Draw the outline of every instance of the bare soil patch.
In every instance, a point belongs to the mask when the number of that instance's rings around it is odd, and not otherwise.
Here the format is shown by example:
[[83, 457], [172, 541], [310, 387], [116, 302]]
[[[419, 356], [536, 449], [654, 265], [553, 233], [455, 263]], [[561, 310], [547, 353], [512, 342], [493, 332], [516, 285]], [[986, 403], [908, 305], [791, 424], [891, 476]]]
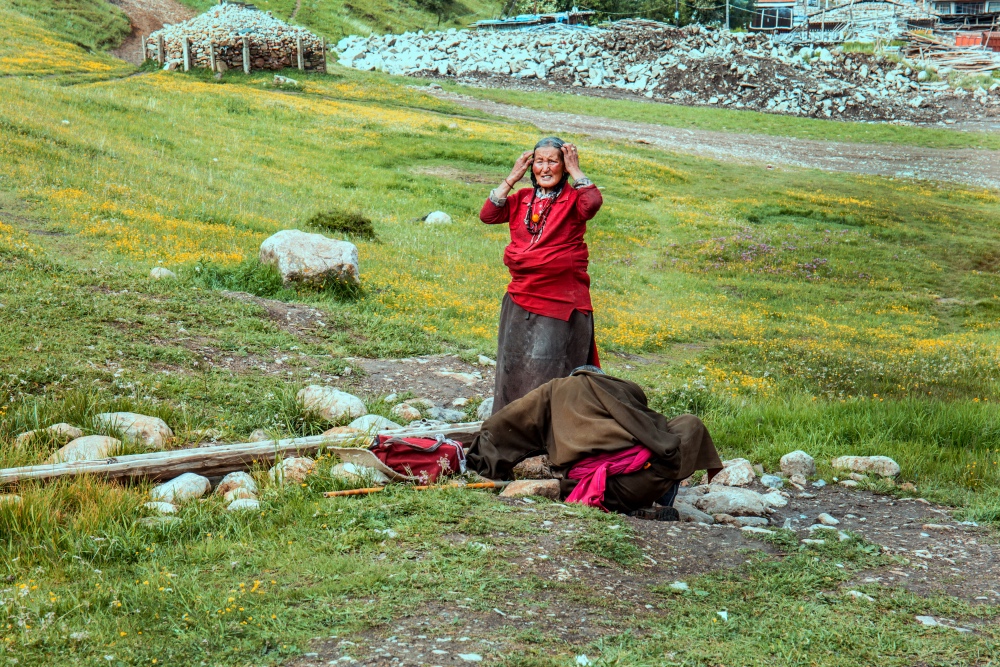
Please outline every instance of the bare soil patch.
[[495, 174], [468, 172], [448, 166], [434, 166], [432, 167], [419, 167], [412, 169], [413, 173], [438, 177], [462, 182], [466, 184], [485, 184], [496, 185], [498, 182], [498, 178]]
[[142, 39], [167, 24], [179, 23], [195, 16], [197, 12], [175, 0], [107, 0], [113, 4], [121, 8], [130, 19], [132, 30], [130, 35], [118, 48], [111, 51], [113, 55], [132, 64], [138, 65], [142, 63]]
[[345, 360], [353, 366], [358, 366], [364, 373], [348, 380], [349, 387], [361, 393], [371, 396], [410, 392], [419, 397], [426, 398], [441, 406], [448, 407], [452, 401], [458, 398], [485, 398], [493, 395], [495, 373], [493, 367], [473, 365], [453, 354], [423, 356], [400, 359], [372, 359], [350, 358]]
[[954, 182], [983, 188], [1000, 189], [1000, 162], [993, 151], [973, 149], [938, 149], [888, 144], [858, 144], [730, 133], [705, 130], [674, 128], [655, 124], [630, 122], [607, 118], [529, 109], [437, 90], [429, 89], [429, 93], [467, 107], [502, 117], [534, 125], [544, 131], [581, 134], [611, 140], [643, 143], [674, 151], [734, 162], [756, 164], [766, 167], [777, 165], [874, 175]]

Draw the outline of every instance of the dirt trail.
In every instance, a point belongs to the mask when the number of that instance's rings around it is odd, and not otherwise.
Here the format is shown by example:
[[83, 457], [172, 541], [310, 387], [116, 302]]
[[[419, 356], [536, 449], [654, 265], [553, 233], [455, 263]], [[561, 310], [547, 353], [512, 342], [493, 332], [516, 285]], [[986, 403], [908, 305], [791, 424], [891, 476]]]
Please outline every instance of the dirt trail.
[[141, 46], [142, 38], [168, 24], [178, 23], [195, 16], [196, 12], [175, 0], [107, 0], [122, 9], [131, 21], [132, 31], [120, 47], [111, 51], [113, 55], [137, 66], [142, 63]]
[[684, 129], [598, 117], [529, 109], [432, 89], [428, 91], [440, 98], [501, 117], [533, 124], [546, 131], [584, 134], [604, 139], [644, 142], [665, 149], [723, 160], [747, 163], [761, 163], [873, 175], [955, 182], [972, 186], [1000, 190], [1000, 159], [997, 152], [977, 149], [938, 149], [890, 144], [858, 144], [809, 140], [761, 135], [741, 135], [716, 131]]

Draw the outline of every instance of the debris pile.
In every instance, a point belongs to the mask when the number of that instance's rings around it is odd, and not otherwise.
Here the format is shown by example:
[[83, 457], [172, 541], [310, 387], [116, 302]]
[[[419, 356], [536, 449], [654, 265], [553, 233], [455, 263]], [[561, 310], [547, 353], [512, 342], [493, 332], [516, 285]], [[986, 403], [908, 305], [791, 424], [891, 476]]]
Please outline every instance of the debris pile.
[[[839, 119], [924, 121], [939, 120], [941, 98], [966, 95], [965, 91], [951, 91], [947, 85], [930, 85], [936, 74], [917, 70], [875, 55], [777, 44], [765, 33], [737, 33], [695, 25], [679, 28], [649, 21], [630, 20], [613, 23], [608, 30], [595, 31], [505, 32], [484, 33], [461, 31], [343, 38], [337, 46], [341, 64], [363, 70], [381, 70], [392, 74], [451, 76], [468, 83], [509, 87], [518, 83], [523, 87], [556, 86], [589, 90], [609, 97], [634, 95], [691, 105], [706, 105]], [[984, 104], [1000, 107], [1000, 85], [984, 91]]]
[[[204, 13], [182, 23], [166, 26], [148, 36], [145, 45], [147, 59], [161, 59], [170, 70], [184, 65], [185, 40], [189, 40], [188, 56], [190, 67], [213, 68], [217, 71], [245, 68], [244, 59], [246, 55], [246, 68], [273, 70], [299, 66], [299, 45], [302, 49], [302, 67], [307, 70], [325, 71], [325, 44], [321, 38], [303, 28], [291, 26], [275, 18], [269, 13], [229, 3], [213, 7]], [[159, 44], [162, 37], [164, 53], [159, 54]]]

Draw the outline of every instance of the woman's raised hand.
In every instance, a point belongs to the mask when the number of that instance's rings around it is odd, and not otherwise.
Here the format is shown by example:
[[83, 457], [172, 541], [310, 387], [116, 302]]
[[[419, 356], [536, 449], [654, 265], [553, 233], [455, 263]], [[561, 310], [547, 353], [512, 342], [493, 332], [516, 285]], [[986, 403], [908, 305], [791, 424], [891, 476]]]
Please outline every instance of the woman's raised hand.
[[563, 154], [565, 169], [575, 181], [585, 177], [579, 165], [579, 158], [578, 151], [575, 145], [570, 143], [565, 143], [561, 149]]
[[533, 159], [533, 151], [529, 150], [524, 152], [516, 161], [506, 181], [511, 187], [523, 178], [531, 164]]

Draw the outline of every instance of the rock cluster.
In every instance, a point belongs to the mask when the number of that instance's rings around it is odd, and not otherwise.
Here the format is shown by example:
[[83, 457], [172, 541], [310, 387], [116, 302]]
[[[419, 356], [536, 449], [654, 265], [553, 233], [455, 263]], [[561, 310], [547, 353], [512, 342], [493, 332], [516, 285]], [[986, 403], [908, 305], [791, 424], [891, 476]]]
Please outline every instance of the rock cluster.
[[[681, 28], [645, 21], [619, 21], [606, 30], [592, 31], [487, 32], [457, 31], [345, 38], [337, 44], [340, 64], [363, 70], [381, 70], [393, 74], [451, 76], [472, 82], [496, 79], [611, 90], [687, 104], [751, 109], [796, 115], [864, 120], [927, 119], [940, 98], [967, 95], [964, 90], [952, 90], [944, 83], [931, 83], [927, 72], [879, 56], [782, 45], [763, 33], [737, 33], [696, 25]], [[982, 104], [1000, 106], [1000, 84], [975, 92]]]
[[244, 41], [248, 43], [251, 69], [275, 70], [298, 65], [298, 44], [301, 39], [303, 65], [306, 70], [326, 71], [325, 44], [322, 39], [304, 28], [289, 25], [275, 18], [268, 12], [263, 12], [240, 5], [226, 3], [212, 8], [202, 14], [182, 23], [165, 26], [148, 37], [145, 43], [146, 58], [157, 60], [159, 39], [163, 39], [165, 51], [164, 60], [176, 67], [183, 63], [184, 39], [190, 39], [189, 53], [191, 67], [211, 68], [213, 46], [216, 71], [243, 69]]

